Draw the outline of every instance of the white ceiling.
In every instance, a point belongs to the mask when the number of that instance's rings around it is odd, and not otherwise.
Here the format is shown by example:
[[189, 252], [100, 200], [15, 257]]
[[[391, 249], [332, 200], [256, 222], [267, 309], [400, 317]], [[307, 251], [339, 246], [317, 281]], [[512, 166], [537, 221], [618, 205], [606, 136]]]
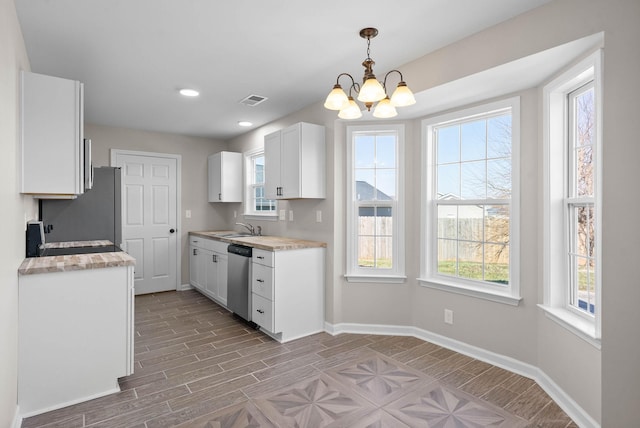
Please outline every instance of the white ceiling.
[[[545, 3], [550, 0], [401, 0], [396, 2], [376, 0], [326, 0], [315, 2], [295, 0], [67, 0], [15, 0], [32, 71], [82, 81], [85, 85], [85, 118], [89, 123], [208, 137], [225, 140], [245, 132], [236, 122], [249, 120], [257, 127], [324, 99], [340, 72], [348, 72], [361, 79], [363, 69], [360, 64], [366, 57], [366, 41], [357, 35], [361, 28], [373, 26], [381, 33], [371, 41], [371, 56], [376, 62], [375, 72], [378, 76], [439, 48]], [[253, 93], [269, 99], [254, 107], [243, 106], [239, 101]], [[200, 97], [191, 99], [180, 96], [177, 91], [185, 86], [201, 91]]]

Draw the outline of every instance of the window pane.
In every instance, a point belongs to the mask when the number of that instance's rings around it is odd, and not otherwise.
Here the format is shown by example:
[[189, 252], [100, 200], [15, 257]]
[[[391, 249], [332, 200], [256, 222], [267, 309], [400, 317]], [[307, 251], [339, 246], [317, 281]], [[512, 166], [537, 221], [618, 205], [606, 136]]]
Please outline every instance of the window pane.
[[576, 150], [576, 166], [575, 164], [576, 172], [577, 196], [593, 196], [594, 192], [594, 171], [593, 152], [591, 146], [585, 146]]
[[511, 130], [512, 124], [512, 119], [510, 114], [487, 119], [487, 158], [511, 158], [511, 150], [512, 134]]
[[503, 284], [509, 284], [509, 246], [506, 244], [502, 245], [486, 244], [484, 250], [484, 259], [485, 281], [488, 281]]
[[485, 208], [485, 220], [484, 224], [485, 230], [484, 242], [499, 243], [509, 243], [510, 235], [510, 209], [508, 205], [487, 205]]
[[455, 239], [457, 236], [457, 206], [444, 205], [442, 206], [438, 206], [438, 238], [448, 238]]
[[576, 97], [576, 116], [578, 132], [576, 142], [578, 146], [588, 145], [592, 145], [594, 141], [595, 119], [594, 88], [591, 88]]
[[483, 280], [483, 245], [479, 242], [474, 242], [458, 241], [458, 276], [465, 278], [477, 280]]
[[458, 239], [465, 240], [482, 241], [483, 237], [483, 223], [484, 211], [482, 206], [463, 205], [458, 207], [458, 226], [459, 234]]
[[375, 267], [375, 238], [372, 236], [360, 236], [358, 239], [358, 266], [363, 267]]
[[376, 200], [390, 200], [395, 199], [396, 195], [396, 173], [395, 169], [376, 169]]
[[264, 156], [257, 156], [253, 158], [254, 160], [254, 183], [257, 184], [263, 184], [264, 182]]
[[355, 171], [355, 194], [356, 200], [361, 201], [368, 201], [375, 200], [376, 193], [375, 184], [375, 174], [373, 169], [360, 169]]
[[461, 164], [461, 199], [485, 199], [486, 195], [486, 180], [485, 161], [481, 161], [477, 162], [467, 162]]
[[467, 123], [461, 125], [461, 161], [467, 161], [472, 160], [485, 159], [486, 155], [486, 124], [484, 120]]
[[511, 196], [511, 163], [510, 159], [496, 159], [487, 161], [487, 198], [502, 199], [509, 199]]
[[395, 147], [396, 139], [395, 135], [381, 135], [376, 138], [376, 164], [378, 168], [394, 168], [394, 170], [396, 166], [395, 151]]
[[376, 207], [376, 213], [377, 215], [375, 219], [375, 234], [378, 236], [393, 236], [393, 228], [392, 207]]
[[438, 166], [437, 170], [438, 175], [437, 180], [437, 199], [460, 199], [460, 166], [457, 164], [450, 164]]
[[355, 168], [373, 168], [375, 165], [375, 147], [374, 143], [375, 139], [374, 136], [369, 135], [365, 136], [355, 136], [355, 149], [354, 153], [355, 157]]
[[438, 239], [438, 256], [437, 265], [438, 273], [447, 275], [456, 276], [457, 274], [457, 240], [442, 239]]
[[437, 160], [438, 164], [453, 162], [459, 162], [460, 158], [460, 145], [459, 140], [460, 128], [459, 124], [451, 127], [439, 128], [437, 131]]
[[375, 267], [385, 269], [389, 269], [393, 268], [393, 238], [390, 236], [383, 237], [376, 237], [376, 258]]
[[358, 233], [360, 236], [365, 235], [369, 235], [373, 236], [375, 233], [375, 221], [376, 217], [375, 215], [376, 207], [359, 207], [358, 228]]

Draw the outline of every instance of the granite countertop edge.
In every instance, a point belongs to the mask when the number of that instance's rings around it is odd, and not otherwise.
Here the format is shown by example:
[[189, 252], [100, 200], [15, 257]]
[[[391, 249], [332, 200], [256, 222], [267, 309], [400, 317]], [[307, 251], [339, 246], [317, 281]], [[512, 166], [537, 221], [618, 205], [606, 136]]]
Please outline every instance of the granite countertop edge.
[[197, 236], [207, 239], [211, 239], [233, 244], [240, 244], [267, 251], [281, 251], [312, 248], [326, 248], [327, 244], [323, 242], [275, 236], [251, 236], [227, 237], [223, 236], [238, 232], [226, 230], [224, 231], [193, 231], [189, 232], [189, 236]]

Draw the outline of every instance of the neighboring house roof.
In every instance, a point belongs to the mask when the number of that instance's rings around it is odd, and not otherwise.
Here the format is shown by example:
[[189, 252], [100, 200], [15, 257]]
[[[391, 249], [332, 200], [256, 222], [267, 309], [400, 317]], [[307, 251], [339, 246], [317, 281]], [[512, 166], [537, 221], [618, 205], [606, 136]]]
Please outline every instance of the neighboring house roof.
[[356, 180], [356, 190], [357, 200], [374, 200], [391, 200], [392, 198], [380, 190], [376, 188], [367, 182], [363, 181]]

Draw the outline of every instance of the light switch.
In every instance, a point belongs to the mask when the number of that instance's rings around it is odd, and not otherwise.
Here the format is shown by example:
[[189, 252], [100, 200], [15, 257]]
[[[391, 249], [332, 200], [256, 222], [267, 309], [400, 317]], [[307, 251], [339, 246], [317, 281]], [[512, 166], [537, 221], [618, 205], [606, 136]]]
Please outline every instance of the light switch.
[[284, 221], [286, 220], [286, 211], [283, 209], [282, 208], [279, 212], [279, 220]]
[[317, 210], [316, 213], [316, 222], [321, 223], [322, 221], [322, 212], [321, 210]]
[[293, 221], [293, 210], [290, 210], [289, 213], [289, 221]]
[[191, 210], [186, 210], [185, 213], [185, 218], [191, 218]]

